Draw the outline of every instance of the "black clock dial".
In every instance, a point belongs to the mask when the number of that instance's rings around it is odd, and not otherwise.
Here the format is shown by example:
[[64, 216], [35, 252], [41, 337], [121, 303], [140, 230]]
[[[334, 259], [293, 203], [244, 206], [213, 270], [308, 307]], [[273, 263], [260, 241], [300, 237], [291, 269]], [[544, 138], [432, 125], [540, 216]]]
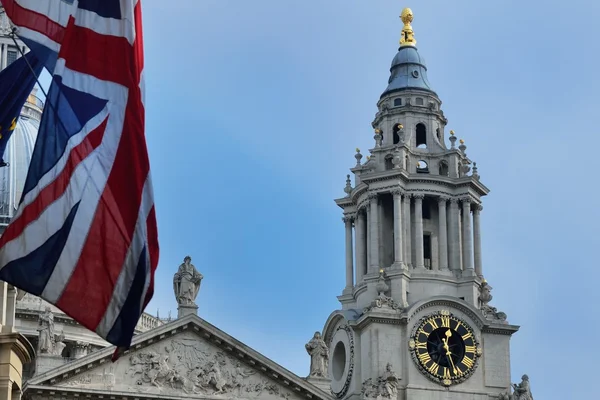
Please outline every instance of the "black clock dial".
[[421, 320], [417, 327], [410, 344], [413, 356], [421, 371], [437, 382], [448, 385], [462, 381], [472, 374], [476, 366], [476, 361], [478, 357], [478, 345], [471, 329], [467, 323], [449, 313], [445, 312], [432, 315]]

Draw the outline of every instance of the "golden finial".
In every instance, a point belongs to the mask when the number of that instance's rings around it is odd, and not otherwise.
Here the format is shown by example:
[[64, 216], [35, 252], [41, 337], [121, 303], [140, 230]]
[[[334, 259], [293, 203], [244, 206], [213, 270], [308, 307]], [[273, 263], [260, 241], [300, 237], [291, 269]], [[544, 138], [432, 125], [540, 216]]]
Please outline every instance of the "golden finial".
[[357, 146], [356, 151], [356, 153], [360, 153], [360, 150]]
[[376, 135], [377, 133], [377, 135], [381, 134], [381, 130], [378, 128], [377, 127], [374, 131]]
[[460, 144], [464, 144], [464, 140], [462, 139], [459, 140]]
[[371, 158], [371, 156], [367, 156], [367, 160], [370, 160]]
[[402, 124], [398, 123], [400, 124], [397, 125], [398, 129], [402, 130], [404, 128]]
[[403, 46], [416, 46], [416, 41], [414, 37], [414, 33], [412, 29], [411, 23], [413, 20], [413, 14], [411, 8], [403, 8], [400, 18], [404, 24], [401, 34], [400, 45]]
[[452, 130], [450, 130], [450, 135], [454, 136], [455, 134], [456, 133]]
[[481, 282], [483, 283], [481, 284], [486, 284], [487, 282], [485, 278], [483, 278]]
[[384, 269], [382, 268], [380, 268], [379, 272], [382, 273], [384, 273]]

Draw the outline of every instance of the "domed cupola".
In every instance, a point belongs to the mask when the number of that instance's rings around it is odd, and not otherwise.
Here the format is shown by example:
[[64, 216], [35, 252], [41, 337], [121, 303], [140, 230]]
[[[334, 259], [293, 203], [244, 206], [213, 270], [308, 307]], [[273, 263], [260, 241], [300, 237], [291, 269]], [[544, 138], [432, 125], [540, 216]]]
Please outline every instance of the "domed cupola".
[[35, 88], [33, 92], [29, 97], [25, 103], [20, 116], [17, 121], [16, 126], [5, 150], [4, 159], [8, 162], [8, 166], [0, 168], [0, 235], [14, 216], [19, 204], [38, 132], [41, 115], [43, 108], [43, 102], [35, 96]]
[[390, 71], [391, 75], [388, 82], [388, 86], [381, 96], [382, 97], [389, 93], [410, 89], [424, 90], [435, 94], [427, 78], [427, 67], [424, 59], [418, 52], [411, 24], [413, 17], [412, 11], [407, 7], [402, 13], [401, 18], [404, 24], [399, 50], [392, 62]]

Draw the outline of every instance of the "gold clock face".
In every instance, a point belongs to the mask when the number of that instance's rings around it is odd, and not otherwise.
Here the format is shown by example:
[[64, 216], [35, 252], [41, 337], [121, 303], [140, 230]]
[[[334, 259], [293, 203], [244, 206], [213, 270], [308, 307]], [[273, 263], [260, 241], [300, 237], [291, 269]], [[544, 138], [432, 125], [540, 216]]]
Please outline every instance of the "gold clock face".
[[434, 381], [447, 386], [465, 381], [475, 370], [481, 350], [472, 329], [467, 323], [447, 311], [442, 311], [423, 318], [418, 323], [409, 344], [413, 358], [421, 371]]

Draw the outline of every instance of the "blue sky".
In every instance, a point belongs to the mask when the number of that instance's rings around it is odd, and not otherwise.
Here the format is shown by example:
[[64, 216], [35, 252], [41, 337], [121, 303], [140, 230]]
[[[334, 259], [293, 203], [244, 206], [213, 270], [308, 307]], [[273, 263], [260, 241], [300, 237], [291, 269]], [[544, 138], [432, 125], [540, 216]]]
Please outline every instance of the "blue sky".
[[600, 5], [589, 0], [555, 1], [430, 1], [407, 3], [392, 1], [282, 1], [178, 0], [174, 2], [144, 1], [147, 102], [147, 137], [153, 173], [161, 249], [156, 296], [146, 311], [177, 314], [171, 283], [173, 274], [186, 254], [205, 276], [199, 297], [200, 316], [301, 376], [308, 374], [309, 360], [303, 346], [339, 306], [336, 298], [344, 287], [344, 228], [334, 198], [342, 197], [347, 169], [354, 165], [354, 147], [366, 150], [373, 145], [371, 122], [376, 111], [376, 103], [387, 82], [390, 63], [396, 52], [401, 26], [398, 16], [403, 6], [410, 6], [415, 13], [414, 27], [419, 50], [428, 63], [430, 81], [442, 100], [450, 128], [466, 141], [468, 155], [477, 162], [483, 182], [491, 189], [482, 213], [484, 274], [494, 288], [492, 304], [508, 314], [509, 321], [522, 327], [512, 340], [512, 375], [517, 383], [523, 373], [529, 374], [536, 399], [586, 398], [596, 374], [599, 290], [599, 262], [595, 251], [600, 246], [597, 171], [599, 82], [597, 78], [600, 46], [596, 28]]

